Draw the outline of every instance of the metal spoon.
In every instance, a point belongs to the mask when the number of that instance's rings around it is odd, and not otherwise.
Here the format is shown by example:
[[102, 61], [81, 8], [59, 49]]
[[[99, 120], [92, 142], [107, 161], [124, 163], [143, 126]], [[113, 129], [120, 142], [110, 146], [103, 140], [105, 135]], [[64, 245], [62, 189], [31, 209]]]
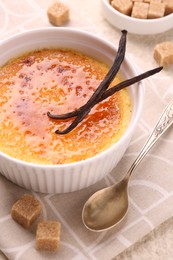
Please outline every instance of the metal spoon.
[[84, 205], [82, 213], [82, 219], [85, 226], [89, 229], [93, 231], [103, 231], [111, 228], [118, 224], [125, 216], [127, 212], [128, 206], [128, 183], [131, 175], [136, 168], [151, 148], [167, 129], [172, 125], [173, 121], [173, 100], [172, 100], [165, 109], [162, 114], [160, 118], [153, 131], [140, 152], [136, 159], [131, 166], [124, 178], [118, 183], [111, 186], [98, 191], [91, 196]]

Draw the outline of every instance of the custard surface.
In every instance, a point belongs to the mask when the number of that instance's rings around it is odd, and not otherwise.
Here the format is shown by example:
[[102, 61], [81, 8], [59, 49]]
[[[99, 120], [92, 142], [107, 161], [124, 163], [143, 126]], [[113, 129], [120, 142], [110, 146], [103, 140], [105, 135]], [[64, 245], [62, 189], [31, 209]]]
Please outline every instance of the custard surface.
[[[131, 116], [131, 106], [130, 99], [126, 90], [122, 90], [96, 105], [90, 112], [88, 116], [71, 132], [65, 135], [58, 135], [54, 132], [58, 129], [63, 130], [75, 119], [57, 120], [50, 119], [47, 115], [48, 110], [54, 114], [63, 114], [74, 110], [85, 104], [106, 74], [108, 70], [107, 65], [83, 54], [72, 50], [58, 49], [47, 49], [28, 53], [11, 60], [0, 69], [0, 151], [4, 152], [13, 157], [29, 162], [45, 164], [61, 164], [75, 162], [91, 157], [103, 151], [119, 140], [127, 127]], [[117, 84], [121, 79], [117, 76], [112, 85]]]

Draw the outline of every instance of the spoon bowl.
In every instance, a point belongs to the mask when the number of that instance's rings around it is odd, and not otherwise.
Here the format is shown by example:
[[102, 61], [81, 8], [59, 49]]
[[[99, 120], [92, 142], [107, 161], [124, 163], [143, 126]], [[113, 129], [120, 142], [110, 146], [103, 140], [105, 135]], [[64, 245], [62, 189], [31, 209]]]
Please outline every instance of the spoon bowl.
[[88, 229], [98, 231], [105, 230], [110, 228], [110, 224], [112, 227], [118, 224], [125, 216], [127, 212], [128, 206], [128, 198], [127, 187], [128, 183], [127, 179], [124, 179], [119, 183], [111, 186], [98, 191], [92, 195], [86, 203], [84, 207], [82, 216], [84, 224]]
[[111, 186], [98, 191], [91, 196], [84, 205], [82, 213], [82, 219], [84, 224], [89, 230], [94, 231], [104, 231], [113, 227], [119, 223], [125, 216], [127, 212], [128, 208], [128, 185], [131, 175], [147, 153], [167, 129], [172, 125], [173, 121], [173, 99], [168, 105], [167, 105], [153, 131], [146, 142], [141, 151], [125, 176], [120, 182]]

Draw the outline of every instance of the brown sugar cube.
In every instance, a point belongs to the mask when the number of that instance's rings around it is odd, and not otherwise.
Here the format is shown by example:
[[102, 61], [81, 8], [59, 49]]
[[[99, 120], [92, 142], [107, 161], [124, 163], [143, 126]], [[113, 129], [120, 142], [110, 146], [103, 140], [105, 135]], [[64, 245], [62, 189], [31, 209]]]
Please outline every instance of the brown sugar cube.
[[69, 8], [67, 6], [60, 2], [56, 2], [54, 3], [48, 8], [47, 13], [50, 23], [51, 23], [56, 26], [59, 26], [63, 24], [69, 20]]
[[153, 54], [154, 58], [159, 65], [164, 67], [168, 67], [169, 65], [173, 64], [173, 42], [162, 42], [164, 43], [157, 44], [154, 49], [154, 53]]
[[39, 216], [41, 213], [42, 208], [40, 202], [30, 194], [24, 194], [18, 201], [13, 204], [11, 211], [11, 215], [14, 220], [25, 228], [27, 228], [28, 229], [32, 224]]
[[113, 0], [111, 3], [111, 4], [113, 7], [114, 8], [118, 11], [126, 15], [130, 15], [131, 13], [133, 4], [131, 0]]
[[37, 249], [42, 250], [55, 251], [59, 248], [60, 238], [61, 228], [61, 224], [57, 221], [52, 221], [48, 220], [50, 221], [42, 221], [38, 224], [36, 234], [36, 245]]
[[165, 15], [167, 15], [173, 13], [173, 0], [162, 0], [163, 3], [165, 3]]
[[165, 13], [165, 4], [163, 3], [159, 3], [151, 2], [149, 6], [148, 14], [148, 18], [150, 19], [159, 18], [163, 17]]
[[131, 16], [135, 18], [143, 19], [147, 19], [148, 12], [149, 6], [149, 5], [150, 4], [146, 3], [135, 2], [133, 7]]

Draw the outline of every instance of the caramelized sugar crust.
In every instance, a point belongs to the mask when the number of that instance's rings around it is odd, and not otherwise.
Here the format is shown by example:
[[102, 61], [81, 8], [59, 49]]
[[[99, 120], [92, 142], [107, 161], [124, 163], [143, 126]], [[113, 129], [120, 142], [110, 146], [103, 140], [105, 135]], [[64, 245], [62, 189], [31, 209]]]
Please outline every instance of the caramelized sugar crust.
[[[78, 127], [68, 134], [64, 135], [56, 135], [54, 130], [66, 128], [74, 119], [60, 120], [56, 120], [50, 119], [47, 115], [48, 110], [54, 114], [60, 114], [72, 111], [85, 104], [107, 72], [108, 68], [105, 64], [83, 54], [72, 50], [60, 49], [46, 49], [25, 54], [10, 61], [0, 69], [0, 150], [8, 154], [13, 157], [30, 162], [46, 164], [61, 164], [79, 161], [93, 156], [108, 148], [120, 138], [126, 129], [130, 119], [130, 111], [131, 109], [130, 100], [126, 90], [122, 90], [116, 93], [111, 97], [100, 103], [94, 107], [86, 118], [80, 123]], [[114, 81], [113, 85], [119, 82], [121, 78], [117, 77]]]

